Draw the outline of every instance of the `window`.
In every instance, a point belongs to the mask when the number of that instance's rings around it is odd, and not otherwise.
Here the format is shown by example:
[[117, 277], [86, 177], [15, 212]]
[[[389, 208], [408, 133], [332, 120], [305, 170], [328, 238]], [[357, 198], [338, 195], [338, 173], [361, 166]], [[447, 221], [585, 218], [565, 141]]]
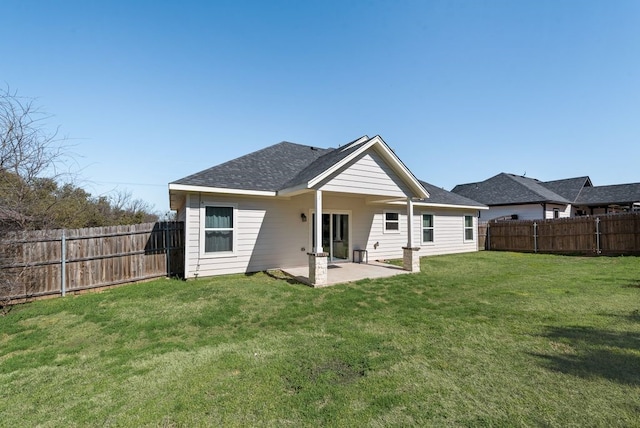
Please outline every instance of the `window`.
[[559, 210], [558, 208], [554, 208], [553, 211], [553, 217], [554, 219], [558, 219], [559, 217]]
[[473, 217], [474, 216], [466, 215], [464, 217], [464, 239], [467, 241], [473, 241], [474, 239]]
[[394, 212], [388, 211], [390, 212], [384, 212], [384, 232], [399, 232], [399, 212]]
[[430, 243], [434, 242], [434, 218], [433, 214], [422, 214], [422, 243]]
[[205, 211], [204, 238], [204, 253], [221, 253], [225, 252], [229, 253], [234, 251], [234, 207], [230, 206], [206, 206]]

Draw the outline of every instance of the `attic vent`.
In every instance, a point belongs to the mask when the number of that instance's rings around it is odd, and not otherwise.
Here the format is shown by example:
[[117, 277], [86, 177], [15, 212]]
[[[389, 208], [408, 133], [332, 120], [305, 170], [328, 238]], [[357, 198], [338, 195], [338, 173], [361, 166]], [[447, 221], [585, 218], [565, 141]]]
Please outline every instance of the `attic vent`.
[[313, 151], [317, 151], [318, 149], [314, 147], [310, 147], [311, 150]]

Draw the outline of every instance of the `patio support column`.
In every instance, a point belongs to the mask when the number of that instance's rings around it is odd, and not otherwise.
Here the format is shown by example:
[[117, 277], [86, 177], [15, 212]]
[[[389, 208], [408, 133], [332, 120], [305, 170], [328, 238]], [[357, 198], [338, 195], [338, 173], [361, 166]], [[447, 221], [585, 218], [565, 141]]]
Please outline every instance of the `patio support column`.
[[322, 190], [316, 190], [315, 195], [315, 232], [315, 246], [313, 249], [313, 253], [323, 253], [322, 240], [322, 214], [323, 210], [322, 203]]
[[310, 285], [314, 287], [322, 287], [327, 285], [328, 281], [328, 253], [323, 252], [322, 241], [322, 190], [316, 190], [315, 197], [315, 220], [314, 224], [315, 232], [315, 245], [312, 252], [308, 253], [309, 263], [309, 276], [308, 276]]
[[413, 247], [413, 231], [414, 227], [413, 220], [413, 202], [411, 198], [407, 198], [407, 243], [406, 247], [411, 248]]
[[420, 248], [413, 246], [414, 225], [413, 204], [413, 200], [409, 197], [407, 200], [407, 243], [406, 247], [403, 247], [403, 268], [408, 271], [413, 272], [420, 272], [420, 261], [419, 252]]

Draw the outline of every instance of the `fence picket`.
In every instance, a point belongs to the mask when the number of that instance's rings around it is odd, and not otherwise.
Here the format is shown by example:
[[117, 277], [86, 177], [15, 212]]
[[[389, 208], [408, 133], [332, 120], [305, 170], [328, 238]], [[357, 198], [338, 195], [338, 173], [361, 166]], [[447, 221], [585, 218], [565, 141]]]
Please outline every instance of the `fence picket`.
[[605, 255], [640, 255], [640, 212], [633, 213], [613, 214], [598, 216], [589, 216], [559, 219], [535, 220], [511, 220], [486, 223], [481, 230], [485, 230], [486, 250], [547, 253], [560, 254]]
[[0, 251], [0, 269], [21, 270], [20, 278], [23, 283], [14, 292], [11, 299], [21, 299], [49, 295], [63, 295], [67, 293], [171, 275], [182, 275], [184, 255], [184, 224], [180, 222], [157, 222], [137, 225], [79, 229], [24, 232], [10, 233], [0, 245], [4, 248], [11, 248], [11, 251]]

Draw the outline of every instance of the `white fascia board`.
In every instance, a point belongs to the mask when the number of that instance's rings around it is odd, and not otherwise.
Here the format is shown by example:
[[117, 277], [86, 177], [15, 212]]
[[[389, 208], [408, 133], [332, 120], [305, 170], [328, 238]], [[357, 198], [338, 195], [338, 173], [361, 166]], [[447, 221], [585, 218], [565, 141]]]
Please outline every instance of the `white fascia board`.
[[489, 210], [489, 207], [483, 206], [481, 207], [477, 206], [457, 205], [451, 204], [419, 203], [414, 203], [414, 206], [431, 207], [454, 208], [462, 209], [485, 210]]
[[366, 198], [366, 205], [387, 204], [402, 205], [406, 205], [406, 198], [382, 198], [384, 199], [371, 198], [367, 197], [369, 198]]
[[195, 192], [210, 193], [233, 194], [239, 195], [262, 196], [277, 196], [277, 193], [272, 191], [263, 191], [240, 189], [235, 189], [211, 187], [202, 186], [186, 185], [171, 183], [169, 185], [169, 191], [176, 191]]
[[306, 184], [302, 184], [300, 185], [280, 190], [277, 193], [277, 195], [282, 196], [294, 196], [305, 192], [309, 190], [310, 189]]
[[364, 135], [351, 143], [341, 148], [341, 151], [343, 151], [347, 150], [350, 146], [362, 143], [370, 139], [369, 138], [367, 135]]
[[[381, 148], [383, 157], [390, 163], [393, 170], [403, 175], [413, 189], [418, 193], [417, 197], [424, 198], [429, 197], [428, 193], [415, 177], [391, 150], [378, 134], [358, 149], [308, 182], [308, 187], [312, 188], [350, 162], [368, 149], [376, 145]], [[353, 143], [354, 144], [361, 143], [364, 137]]]
[[[413, 202], [414, 207], [423, 207], [446, 208], [463, 209], [484, 210], [488, 210], [490, 207], [482, 206], [483, 207], [475, 206], [460, 205], [450, 204], [443, 204], [423, 202]], [[395, 202], [389, 202], [390, 204], [399, 205], [406, 205], [406, 202], [399, 201]]]
[[[308, 183], [308, 187], [311, 188], [315, 186], [322, 181], [337, 171], [365, 151], [375, 143], [374, 139], [370, 139], [367, 143], [352, 153], [317, 176], [311, 179]], [[361, 142], [362, 138], [353, 143], [353, 144], [357, 144]], [[346, 150], [349, 146], [346, 147], [341, 150]]]
[[396, 172], [400, 172], [407, 178], [410, 183], [419, 194], [418, 197], [423, 198], [427, 198], [430, 196], [428, 192], [420, 183], [410, 170], [402, 163], [398, 157], [389, 147], [380, 136], [376, 136], [372, 139], [379, 143], [378, 147], [382, 149], [385, 158], [390, 162], [392, 167]]

